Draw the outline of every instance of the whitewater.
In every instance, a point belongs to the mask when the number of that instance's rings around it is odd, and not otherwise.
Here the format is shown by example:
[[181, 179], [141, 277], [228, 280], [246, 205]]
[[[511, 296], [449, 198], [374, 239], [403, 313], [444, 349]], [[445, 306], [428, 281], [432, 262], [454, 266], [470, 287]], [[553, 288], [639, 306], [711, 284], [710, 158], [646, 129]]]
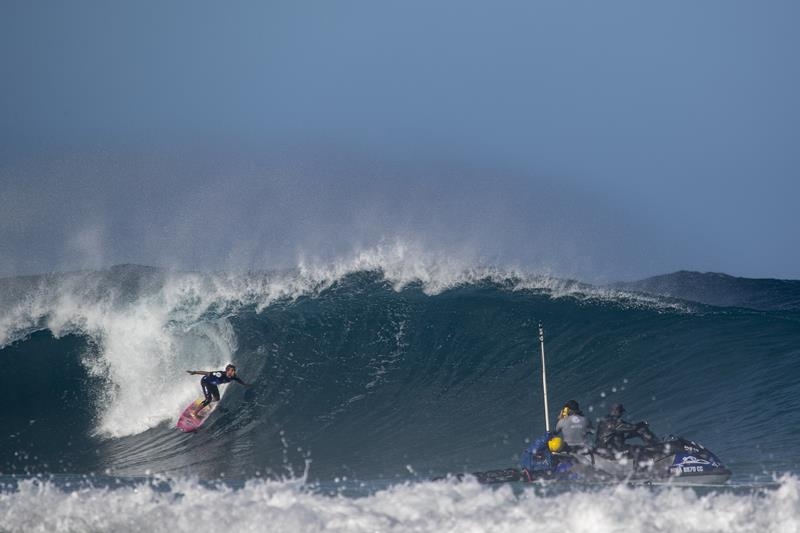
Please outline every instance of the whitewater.
[[[4, 369], [2, 385], [11, 406], [0, 413], [0, 531], [189, 531], [214, 522], [221, 512], [232, 531], [563, 531], [800, 531], [800, 418], [795, 407], [800, 387], [800, 282], [680, 273], [648, 282], [599, 286], [521, 270], [456, 264], [445, 259], [411, 260], [407, 249], [360, 254], [347, 262], [268, 272], [185, 272], [129, 264], [100, 270], [0, 279], [0, 355]], [[602, 417], [611, 403], [623, 402], [632, 418], [645, 419], [658, 434], [683, 434], [713, 449], [735, 474], [726, 486], [698, 489], [679, 486], [505, 484], [490, 486], [453, 475], [516, 466], [521, 450], [545, 428], [536, 329], [541, 321], [546, 330], [551, 411], [570, 399], [578, 400], [590, 418]], [[230, 361], [253, 388], [225, 385], [220, 407], [198, 434], [182, 434], [173, 428], [180, 410], [200, 394], [199, 380], [185, 369], [220, 369]]]

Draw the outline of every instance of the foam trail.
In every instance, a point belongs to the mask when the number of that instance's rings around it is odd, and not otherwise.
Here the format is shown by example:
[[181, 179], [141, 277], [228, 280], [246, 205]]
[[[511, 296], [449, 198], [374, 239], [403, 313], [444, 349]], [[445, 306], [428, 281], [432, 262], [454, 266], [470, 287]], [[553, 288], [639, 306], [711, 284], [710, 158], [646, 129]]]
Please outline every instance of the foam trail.
[[428, 482], [396, 485], [367, 496], [348, 498], [320, 494], [308, 490], [295, 481], [274, 481], [252, 480], [236, 490], [223, 486], [207, 488], [191, 480], [166, 481], [114, 489], [84, 487], [65, 491], [51, 482], [20, 481], [17, 490], [0, 492], [0, 513], [4, 531], [118, 531], [191, 532], [218, 519], [220, 508], [225, 510], [226, 527], [234, 531], [263, 531], [266, 523], [270, 530], [288, 532], [339, 531], [343, 532], [404, 531], [488, 531], [511, 532], [523, 529], [557, 533], [567, 532], [586, 533], [659, 531], [710, 532], [798, 531], [800, 524], [800, 486], [796, 477], [784, 476], [775, 489], [752, 489], [742, 495], [732, 491], [701, 493], [681, 488], [656, 489], [615, 486], [594, 490], [573, 490], [567, 495], [531, 489], [516, 493], [507, 485], [496, 489], [482, 486], [470, 479], [463, 482]]

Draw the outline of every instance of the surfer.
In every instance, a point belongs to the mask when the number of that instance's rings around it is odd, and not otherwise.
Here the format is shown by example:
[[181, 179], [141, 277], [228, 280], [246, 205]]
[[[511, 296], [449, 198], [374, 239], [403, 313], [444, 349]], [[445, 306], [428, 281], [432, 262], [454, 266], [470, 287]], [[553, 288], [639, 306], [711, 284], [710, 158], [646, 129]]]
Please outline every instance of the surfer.
[[634, 446], [626, 444], [626, 439], [640, 437], [646, 446], [653, 446], [659, 441], [649, 428], [647, 422], [629, 423], [621, 418], [625, 410], [622, 404], [614, 403], [611, 407], [608, 415], [599, 421], [596, 437], [596, 448], [608, 450], [612, 452], [625, 452], [634, 451]]
[[588, 441], [588, 435], [592, 431], [591, 422], [585, 417], [580, 409], [578, 402], [574, 400], [569, 400], [564, 405], [559, 415], [556, 427], [556, 433], [561, 435], [566, 444], [570, 448], [588, 448], [590, 445]]
[[236, 376], [236, 367], [232, 364], [228, 364], [223, 371], [208, 371], [186, 370], [191, 375], [204, 375], [201, 379], [201, 385], [205, 398], [198, 407], [195, 412], [199, 412], [213, 401], [214, 402], [219, 401], [220, 395], [218, 385], [235, 381], [246, 387], [251, 387], [252, 385], [245, 382]]

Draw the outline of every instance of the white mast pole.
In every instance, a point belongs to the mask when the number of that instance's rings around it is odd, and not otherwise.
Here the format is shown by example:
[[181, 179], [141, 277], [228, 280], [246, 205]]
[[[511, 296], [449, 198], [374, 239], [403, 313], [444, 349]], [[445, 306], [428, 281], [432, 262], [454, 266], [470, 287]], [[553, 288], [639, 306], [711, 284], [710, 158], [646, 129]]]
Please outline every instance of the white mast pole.
[[543, 396], [544, 398], [544, 410], [546, 430], [549, 434], [550, 431], [548, 401], [547, 387], [546, 370], [544, 346], [544, 337], [542, 325], [540, 321], [539, 326], [539, 338], [541, 355], [542, 371]]

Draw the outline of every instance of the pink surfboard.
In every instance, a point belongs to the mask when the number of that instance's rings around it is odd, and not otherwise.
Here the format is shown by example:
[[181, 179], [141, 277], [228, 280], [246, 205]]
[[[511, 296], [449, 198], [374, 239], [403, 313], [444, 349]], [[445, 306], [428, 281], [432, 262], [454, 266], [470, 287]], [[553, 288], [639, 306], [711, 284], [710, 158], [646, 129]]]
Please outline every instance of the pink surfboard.
[[215, 409], [218, 402], [213, 402], [198, 412], [197, 409], [203, 401], [202, 397], [189, 404], [180, 416], [176, 425], [177, 428], [185, 432], [193, 432], [200, 428], [208, 417]]

